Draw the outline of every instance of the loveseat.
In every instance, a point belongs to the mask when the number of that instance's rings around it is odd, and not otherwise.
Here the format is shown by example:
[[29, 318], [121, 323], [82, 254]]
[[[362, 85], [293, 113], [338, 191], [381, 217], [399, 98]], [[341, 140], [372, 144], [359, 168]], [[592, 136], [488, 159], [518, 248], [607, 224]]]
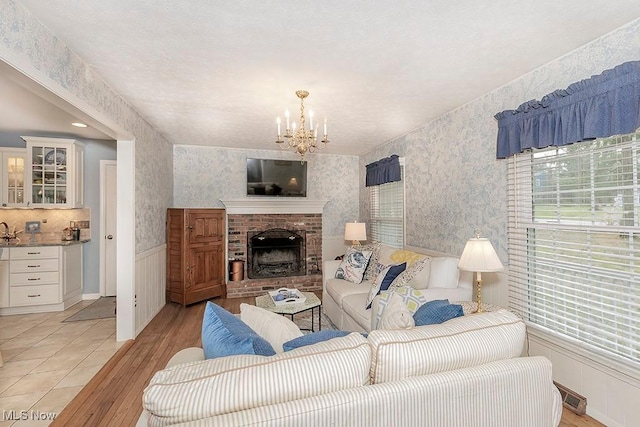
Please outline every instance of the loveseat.
[[[408, 264], [407, 269], [397, 280], [402, 280], [404, 275], [408, 276], [401, 285], [418, 290], [423, 301], [446, 299], [450, 301], [471, 301], [473, 290], [473, 273], [465, 271], [460, 271], [457, 266], [459, 259], [454, 257], [438, 256], [429, 256], [428, 252], [417, 248], [405, 249], [396, 249], [383, 244], [363, 245], [361, 250], [369, 250], [375, 253], [367, 265], [362, 282], [358, 283], [336, 277], [336, 272], [343, 261], [339, 260], [324, 261], [323, 266], [323, 311], [338, 329], [359, 332], [368, 332], [377, 328], [377, 319], [379, 296], [372, 301], [371, 308], [367, 309], [367, 298], [378, 273], [386, 265], [403, 262]], [[412, 271], [420, 263], [424, 264], [423, 268], [414, 275]]]
[[562, 412], [561, 398], [552, 381], [551, 363], [545, 357], [521, 357], [525, 340], [525, 326], [521, 319], [505, 309], [455, 318], [442, 324], [416, 327], [408, 330], [374, 330], [366, 338], [358, 332], [270, 356], [238, 355], [204, 360], [204, 352], [199, 348], [185, 349], [175, 355], [164, 370], [157, 372], [144, 392], [143, 402], [144, 409], [137, 426], [194, 426], [209, 425], [232, 426], [258, 425], [265, 426], [453, 426], [558, 426]]

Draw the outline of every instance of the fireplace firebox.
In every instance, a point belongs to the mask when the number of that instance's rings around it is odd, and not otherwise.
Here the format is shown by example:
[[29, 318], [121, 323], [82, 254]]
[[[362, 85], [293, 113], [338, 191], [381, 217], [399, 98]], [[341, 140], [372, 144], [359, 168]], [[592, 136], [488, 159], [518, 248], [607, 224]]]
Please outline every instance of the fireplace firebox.
[[306, 258], [305, 231], [293, 231], [277, 228], [273, 228], [263, 231], [251, 231], [247, 233], [248, 261], [247, 272], [250, 279], [296, 276], [306, 275]]

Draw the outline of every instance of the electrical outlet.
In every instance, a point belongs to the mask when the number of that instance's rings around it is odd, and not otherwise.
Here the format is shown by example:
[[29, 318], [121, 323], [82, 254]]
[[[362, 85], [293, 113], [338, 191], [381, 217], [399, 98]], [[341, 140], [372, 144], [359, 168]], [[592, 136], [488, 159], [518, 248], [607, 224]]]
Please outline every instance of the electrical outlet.
[[76, 227], [82, 229], [89, 229], [90, 227], [90, 221], [86, 220], [87, 221], [83, 221], [73, 220], [74, 221], [70, 221], [70, 227], [72, 228]]

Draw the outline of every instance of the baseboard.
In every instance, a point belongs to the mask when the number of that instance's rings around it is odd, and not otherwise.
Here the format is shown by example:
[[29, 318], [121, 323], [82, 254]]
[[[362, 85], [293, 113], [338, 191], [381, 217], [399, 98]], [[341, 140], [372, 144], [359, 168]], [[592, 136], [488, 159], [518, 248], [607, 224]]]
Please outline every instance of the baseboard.
[[101, 293], [91, 293], [87, 294], [82, 294], [82, 300], [92, 300], [99, 299], [101, 295], [99, 294]]

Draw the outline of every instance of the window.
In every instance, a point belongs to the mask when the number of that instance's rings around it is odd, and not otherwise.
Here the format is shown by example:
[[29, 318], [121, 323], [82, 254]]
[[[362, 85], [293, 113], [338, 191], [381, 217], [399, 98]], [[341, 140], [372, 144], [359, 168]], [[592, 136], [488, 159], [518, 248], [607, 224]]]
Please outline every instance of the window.
[[526, 152], [515, 156], [509, 165], [509, 219], [510, 305], [521, 313], [528, 322], [571, 341], [603, 356], [637, 368], [640, 358], [640, 133]]
[[369, 226], [370, 240], [377, 241], [393, 247], [402, 248], [404, 245], [404, 158], [400, 159], [402, 180], [369, 187], [370, 203], [371, 208], [370, 213]]

